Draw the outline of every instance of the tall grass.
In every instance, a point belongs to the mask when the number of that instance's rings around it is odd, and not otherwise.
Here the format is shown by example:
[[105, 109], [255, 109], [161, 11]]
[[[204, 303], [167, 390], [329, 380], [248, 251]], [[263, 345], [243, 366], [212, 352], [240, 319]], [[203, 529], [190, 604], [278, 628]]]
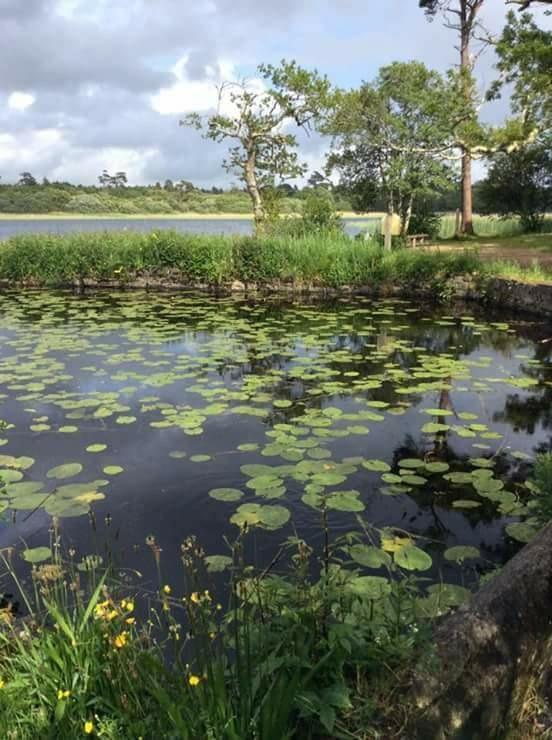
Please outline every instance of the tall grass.
[[110, 280], [127, 281], [143, 276], [199, 284], [218, 285], [236, 280], [266, 284], [277, 281], [312, 284], [330, 287], [371, 285], [394, 280], [426, 284], [433, 284], [450, 276], [476, 270], [479, 265], [476, 254], [465, 252], [442, 254], [411, 250], [398, 250], [386, 254], [377, 242], [355, 241], [342, 234], [304, 236], [300, 238], [269, 236], [265, 238], [186, 234], [165, 230], [151, 233], [116, 233], [112, 232], [59, 235], [27, 235], [15, 236], [0, 245], [0, 278], [13, 283], [28, 283], [54, 286], [69, 285], [82, 280]]

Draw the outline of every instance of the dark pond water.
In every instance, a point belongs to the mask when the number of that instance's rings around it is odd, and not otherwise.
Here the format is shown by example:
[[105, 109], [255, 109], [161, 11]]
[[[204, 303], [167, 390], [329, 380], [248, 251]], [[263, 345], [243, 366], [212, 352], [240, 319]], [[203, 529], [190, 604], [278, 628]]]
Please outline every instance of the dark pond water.
[[[0, 546], [34, 547], [47, 544], [51, 516], [59, 517], [64, 547], [74, 546], [77, 559], [109, 544], [129, 565], [151, 574], [152, 561], [145, 539], [152, 534], [163, 548], [165, 572], [172, 576], [182, 540], [195, 533], [210, 554], [225, 554], [223, 535], [235, 536], [244, 520], [251, 526], [254, 557], [264, 561], [294, 529], [316, 547], [321, 544], [320, 505], [326, 499], [333, 536], [358, 528], [357, 515], [381, 531], [373, 541], [393, 558], [405, 544], [403, 529], [413, 536], [406, 564], [434, 580], [471, 583], [477, 573], [508, 558], [531, 533], [530, 493], [525, 485], [535, 453], [552, 445], [552, 327], [534, 320], [474, 313], [473, 306], [448, 315], [398, 301], [373, 302], [363, 299], [326, 305], [250, 303], [243, 299], [143, 293], [77, 296], [65, 293], [27, 292], [0, 295], [0, 418], [8, 425], [0, 434], [0, 473], [8, 482], [1, 499]], [[455, 546], [469, 546], [465, 562], [446, 550]]]
[[[74, 232], [115, 231], [133, 231], [146, 232], [154, 230], [169, 229], [181, 232], [187, 232], [211, 234], [252, 234], [252, 221], [243, 219], [211, 219], [207, 218], [189, 219], [123, 219], [119, 218], [69, 219], [42, 219], [36, 218], [31, 220], [10, 219], [0, 220], [0, 240], [19, 234], [28, 234], [45, 233], [62, 234]], [[379, 228], [380, 219], [345, 219], [345, 231], [352, 236], [368, 229], [372, 233]]]

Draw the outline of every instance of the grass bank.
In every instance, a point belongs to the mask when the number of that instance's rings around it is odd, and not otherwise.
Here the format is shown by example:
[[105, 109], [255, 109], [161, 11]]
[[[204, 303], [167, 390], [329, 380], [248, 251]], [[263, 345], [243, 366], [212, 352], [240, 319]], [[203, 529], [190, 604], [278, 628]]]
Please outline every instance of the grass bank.
[[165, 278], [174, 282], [207, 284], [217, 286], [234, 281], [263, 284], [279, 282], [333, 287], [352, 286], [372, 286], [387, 282], [413, 283], [424, 286], [432, 286], [453, 276], [477, 271], [481, 264], [474, 252], [434, 253], [411, 250], [396, 250], [386, 254], [377, 243], [352, 240], [344, 235], [264, 238], [186, 234], [167, 231], [146, 233], [101, 233], [54, 235], [20, 235], [6, 240], [0, 247], [0, 279], [14, 283], [56, 286], [72, 284], [79, 280], [110, 280], [129, 281], [142, 276]]

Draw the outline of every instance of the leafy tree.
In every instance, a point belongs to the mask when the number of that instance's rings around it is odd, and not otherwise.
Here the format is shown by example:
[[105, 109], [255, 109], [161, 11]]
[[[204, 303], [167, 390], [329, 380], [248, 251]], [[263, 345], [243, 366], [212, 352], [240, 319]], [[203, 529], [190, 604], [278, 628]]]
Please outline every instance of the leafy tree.
[[22, 172], [20, 176], [18, 184], [24, 186], [36, 186], [38, 183], [34, 176], [29, 172]]
[[501, 152], [494, 157], [486, 178], [481, 184], [481, 194], [483, 210], [489, 213], [498, 213], [504, 216], [518, 215], [525, 231], [540, 231], [547, 210], [552, 206], [552, 135], [548, 134], [540, 141], [510, 152]]
[[309, 186], [316, 189], [322, 187], [326, 188], [331, 187], [332, 184], [328, 177], [318, 171], [314, 171], [309, 177], [307, 182]]
[[419, 4], [431, 18], [439, 12], [443, 13], [445, 26], [458, 34], [460, 58], [460, 94], [465, 108], [466, 124], [458, 141], [461, 154], [461, 189], [462, 231], [467, 234], [473, 234], [472, 158], [470, 142], [471, 136], [478, 136], [475, 80], [473, 76], [473, 57], [471, 53], [471, 43], [480, 28], [479, 16], [485, 0], [419, 0]]
[[381, 69], [378, 77], [373, 84], [364, 83], [360, 89], [341, 94], [333, 115], [324, 129], [333, 135], [332, 151], [328, 160], [328, 169], [338, 169], [341, 177], [341, 184], [347, 187], [357, 208], [361, 203], [364, 211], [381, 195], [388, 213], [397, 212], [401, 215], [403, 235], [407, 233], [415, 200], [445, 188], [450, 181], [451, 172], [447, 164], [454, 145], [450, 121], [457, 113], [457, 97], [454, 82], [427, 68], [420, 62], [396, 63]]
[[189, 114], [180, 124], [192, 126], [202, 131], [205, 137], [219, 143], [224, 142], [229, 143], [229, 154], [223, 165], [227, 171], [235, 173], [244, 184], [251, 200], [257, 232], [263, 231], [267, 214], [263, 200], [263, 189], [273, 186], [276, 179], [292, 179], [305, 173], [305, 166], [299, 162], [296, 150], [297, 142], [296, 137], [290, 130], [291, 125], [307, 130], [318, 120], [329, 98], [330, 88], [328, 80], [315, 72], [310, 72], [300, 67], [294, 62], [282, 61], [279, 67], [263, 64], [257, 69], [267, 83], [261, 88], [245, 82], [226, 82], [219, 88], [219, 103], [216, 113], [205, 118], [197, 114]]
[[507, 17], [507, 23], [496, 46], [496, 51], [498, 58], [497, 68], [501, 76], [491, 89], [488, 98], [498, 97], [504, 84], [510, 85], [513, 109], [521, 116], [527, 125], [532, 125], [542, 131], [552, 128], [552, 32], [538, 27], [531, 15], [525, 12], [520, 16], [510, 11]]

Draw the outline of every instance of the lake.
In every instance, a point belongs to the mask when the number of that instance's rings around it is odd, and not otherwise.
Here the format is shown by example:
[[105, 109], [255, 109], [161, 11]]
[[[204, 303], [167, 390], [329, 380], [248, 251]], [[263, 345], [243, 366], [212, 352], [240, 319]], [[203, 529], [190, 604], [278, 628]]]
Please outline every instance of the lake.
[[[434, 580], [469, 585], [482, 573], [510, 557], [532, 531], [526, 483], [535, 454], [552, 444], [552, 326], [537, 320], [479, 311], [474, 307], [434, 311], [402, 301], [338, 301], [329, 304], [285, 303], [278, 300], [213, 299], [191, 294], [101, 293], [79, 296], [64, 292], [22, 291], [0, 294], [0, 458], [0, 474], [7, 483], [1, 495], [0, 545], [28, 548], [49, 543], [52, 516], [59, 522], [63, 545], [77, 560], [92, 552], [117, 553], [117, 560], [154, 577], [146, 538], [154, 536], [166, 555], [165, 573], [175, 578], [180, 542], [195, 533], [209, 554], [228, 553], [222, 537], [235, 538], [244, 522], [250, 527], [252, 555], [263, 563], [285, 538], [296, 532], [316, 549], [321, 546], [320, 507], [325, 500], [333, 537], [357, 528], [360, 515], [378, 543], [408, 532], [426, 557], [412, 565]], [[466, 558], [450, 556], [452, 546], [468, 547]]]
[[[19, 234], [34, 234], [38, 233], [61, 234], [79, 232], [89, 232], [106, 230], [113, 231], [149, 231], [163, 229], [168, 229], [184, 232], [212, 234], [252, 234], [252, 221], [245, 219], [211, 219], [207, 218], [189, 219], [170, 219], [156, 218], [132, 219], [116, 218], [72, 219], [54, 218], [41, 219], [35, 217], [29, 220], [15, 219], [0, 219], [0, 240]], [[367, 229], [374, 233], [380, 223], [381, 218], [345, 219], [345, 231], [352, 236]]]

